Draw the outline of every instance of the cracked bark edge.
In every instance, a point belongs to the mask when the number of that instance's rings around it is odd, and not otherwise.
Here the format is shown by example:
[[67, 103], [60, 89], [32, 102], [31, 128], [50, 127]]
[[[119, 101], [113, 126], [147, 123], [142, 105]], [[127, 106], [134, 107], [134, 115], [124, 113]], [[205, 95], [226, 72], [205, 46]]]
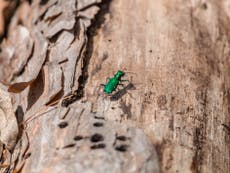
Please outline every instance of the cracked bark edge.
[[110, 3], [111, 5], [112, 0], [103, 0], [102, 2], [97, 4], [100, 10], [99, 11], [95, 16], [95, 18], [91, 20], [92, 22], [92, 23], [87, 29], [86, 33], [88, 41], [87, 42], [84, 54], [82, 60], [83, 58], [82, 74], [79, 76], [78, 81], [79, 85], [77, 89], [74, 92], [74, 96], [69, 99], [66, 99], [65, 102], [62, 102], [62, 105], [66, 107], [76, 101], [81, 99], [84, 95], [84, 91], [85, 85], [87, 81], [88, 77], [88, 66], [90, 62], [91, 56], [92, 58], [93, 46], [93, 41], [94, 37], [97, 33], [98, 29], [101, 28], [101, 27], [105, 20], [105, 16], [108, 12], [109, 14]]
[[[5, 19], [4, 24], [5, 22], [3, 29], [3, 33], [0, 33], [0, 44], [3, 40], [3, 39], [7, 37], [8, 35], [8, 31], [10, 30], [8, 30], [11, 20], [11, 19], [15, 14], [17, 12], [17, 8], [18, 8], [20, 4], [20, 0], [12, 0], [12, 1], [8, 3], [10, 4], [6, 7], [7, 11], [8, 14], [5, 16], [4, 17], [4, 21]], [[10, 9], [7, 9], [8, 8]]]

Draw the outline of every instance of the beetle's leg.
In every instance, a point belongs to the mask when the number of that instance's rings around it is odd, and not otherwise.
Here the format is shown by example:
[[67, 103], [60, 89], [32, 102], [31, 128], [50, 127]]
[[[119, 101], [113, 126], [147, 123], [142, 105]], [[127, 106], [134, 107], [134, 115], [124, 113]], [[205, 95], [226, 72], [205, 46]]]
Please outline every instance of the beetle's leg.
[[109, 96], [109, 97], [113, 95], [112, 93], [105, 95], [108, 96]]
[[107, 77], [106, 79], [106, 83], [112, 78]]
[[101, 86], [105, 86], [107, 84], [110, 79], [108, 76], [106, 79], [106, 84], [100, 84]]
[[104, 87], [108, 82], [110, 79], [111, 78], [107, 78], [106, 80], [106, 84], [99, 84]]
[[118, 85], [122, 85], [124, 88], [125, 86], [124, 82], [125, 83], [130, 83], [130, 81], [128, 80], [120, 80]]
[[137, 75], [137, 73], [130, 71], [126, 71], [125, 69], [125, 73], [129, 73], [132, 74]]
[[123, 82], [127, 82], [132, 83], [133, 77], [132, 75], [129, 80], [128, 78], [127, 80], [127, 78], [122, 80], [122, 79], [119, 81]]
[[120, 80], [120, 82], [131, 82], [128, 80]]
[[120, 85], [124, 87], [124, 84], [122, 83], [127, 82], [129, 82], [129, 80], [120, 80], [118, 85]]
[[[115, 92], [116, 92], [120, 91], [123, 87], [125, 85], [122, 84], [118, 84], [118, 85], [114, 91]], [[119, 86], [122, 86], [122, 88], [119, 88]]]
[[113, 94], [107, 94], [103, 92], [104, 93], [99, 94], [101, 95], [103, 99], [105, 99], [111, 96]]
[[123, 86], [125, 85], [122, 83], [117, 84]]

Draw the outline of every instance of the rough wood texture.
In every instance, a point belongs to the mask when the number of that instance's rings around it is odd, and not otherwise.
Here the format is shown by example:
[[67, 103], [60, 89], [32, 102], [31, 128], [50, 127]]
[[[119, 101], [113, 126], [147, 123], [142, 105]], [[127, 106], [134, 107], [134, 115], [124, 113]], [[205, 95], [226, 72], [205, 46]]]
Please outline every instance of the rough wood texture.
[[[38, 172], [101, 172], [128, 173], [189, 172], [194, 173], [217, 172], [228, 173], [230, 169], [230, 105], [230, 9], [228, 0], [194, 1], [170, 0], [134, 0], [130, 1], [118, 0], [40, 0], [20, 2], [9, 24], [6, 36], [1, 44], [0, 61], [0, 80], [7, 86], [12, 94], [14, 110], [17, 116], [20, 128], [19, 139], [13, 153], [7, 152], [7, 158], [12, 154], [11, 165], [7, 166], [9, 161], [3, 153], [1, 157], [2, 172]], [[105, 96], [100, 86], [119, 69], [127, 72], [124, 78], [130, 80], [111, 96]], [[8, 150], [0, 147], [1, 154]]]
[[1, 141], [0, 143], [3, 143], [8, 150], [12, 150], [16, 144], [17, 140], [18, 132], [18, 127], [16, 118], [13, 111], [11, 99], [9, 93], [0, 89], [0, 141]]
[[[130, 2], [121, 0], [112, 2], [107, 20], [94, 40], [94, 50], [90, 59], [88, 83], [85, 88], [89, 93], [93, 93], [93, 89], [101, 83], [101, 79], [123, 68], [136, 73], [133, 77], [133, 83], [140, 83], [135, 85], [137, 90], [130, 92], [133, 98], [126, 95], [111, 105], [116, 104], [120, 105], [122, 114], [134, 121], [141, 126], [157, 148], [161, 163], [161, 172], [230, 172], [230, 154], [229, 121], [230, 53], [229, 41], [230, 37], [229, 1], [151, 1], [134, 1]], [[111, 109], [105, 115], [114, 115]]]

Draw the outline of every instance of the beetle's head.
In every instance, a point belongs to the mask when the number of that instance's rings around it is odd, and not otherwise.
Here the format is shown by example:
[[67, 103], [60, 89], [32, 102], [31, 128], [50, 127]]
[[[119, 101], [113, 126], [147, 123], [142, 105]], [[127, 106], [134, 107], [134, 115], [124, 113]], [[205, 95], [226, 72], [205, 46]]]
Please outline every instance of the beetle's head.
[[120, 77], [124, 76], [125, 73], [123, 71], [119, 70], [115, 75], [116, 77]]

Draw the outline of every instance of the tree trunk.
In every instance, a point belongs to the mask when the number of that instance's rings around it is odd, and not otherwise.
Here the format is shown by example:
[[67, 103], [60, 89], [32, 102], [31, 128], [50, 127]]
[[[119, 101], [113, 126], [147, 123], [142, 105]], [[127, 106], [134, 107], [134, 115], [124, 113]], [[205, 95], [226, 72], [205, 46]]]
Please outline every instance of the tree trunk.
[[[38, 0], [30, 1], [22, 0], [14, 5], [10, 3], [0, 6], [1, 18], [8, 22], [0, 23], [0, 34], [2, 38], [0, 57], [0, 81], [7, 86], [13, 100], [13, 105], [19, 128], [18, 141], [13, 151], [6, 147], [4, 141], [0, 148], [1, 156], [1, 172], [23, 172], [34, 173], [43, 172], [128, 173], [169, 173], [173, 172], [178, 173], [217, 173], [230, 173], [230, 167], [230, 42], [230, 4], [228, 0], [193, 0], [189, 1], [177, 0], [173, 1], [165, 0], [134, 0], [130, 1], [120, 0]], [[104, 93], [101, 84], [105, 84], [107, 76], [111, 78], [119, 69], [126, 73], [116, 91], [109, 95]], [[10, 5], [11, 14], [6, 15], [2, 12]], [[2, 5], [6, 0], [1, 0]]]

